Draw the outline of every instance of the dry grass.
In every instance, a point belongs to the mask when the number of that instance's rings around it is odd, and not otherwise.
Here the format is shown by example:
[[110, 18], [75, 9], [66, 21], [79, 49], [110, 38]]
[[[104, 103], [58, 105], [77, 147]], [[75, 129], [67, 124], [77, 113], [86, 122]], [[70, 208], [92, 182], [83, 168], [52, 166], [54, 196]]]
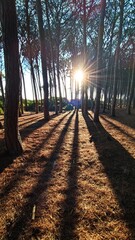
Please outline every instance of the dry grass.
[[[129, 116], [123, 114], [123, 111], [119, 111], [115, 120], [106, 115], [101, 116], [101, 123], [97, 124], [93, 123], [93, 116], [91, 111], [86, 117], [80, 111], [76, 112], [64, 113], [56, 117], [52, 117], [48, 123], [44, 123], [43, 118], [43, 114], [35, 115], [27, 115], [19, 120], [22, 139], [25, 150], [23, 155], [14, 159], [4, 155], [0, 157], [1, 166], [0, 185], [0, 240], [57, 240], [116, 240], [135, 240], [135, 146], [135, 115]], [[0, 129], [1, 141], [3, 137], [3, 130]], [[92, 141], [89, 140], [92, 135]], [[6, 162], [5, 166], [2, 162]]]

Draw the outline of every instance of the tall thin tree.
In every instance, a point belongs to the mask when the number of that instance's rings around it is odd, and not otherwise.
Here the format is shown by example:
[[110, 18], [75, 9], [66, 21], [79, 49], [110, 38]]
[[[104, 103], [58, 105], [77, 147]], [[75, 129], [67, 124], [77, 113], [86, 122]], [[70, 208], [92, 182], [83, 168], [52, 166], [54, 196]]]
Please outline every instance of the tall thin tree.
[[117, 94], [118, 75], [118, 68], [119, 60], [120, 50], [120, 46], [122, 38], [122, 32], [123, 22], [123, 18], [124, 8], [125, 0], [120, 0], [120, 22], [118, 36], [118, 41], [115, 53], [115, 57], [114, 72], [114, 80], [113, 95], [112, 104], [111, 115], [114, 116], [115, 116], [116, 98]]
[[[106, 5], [106, 0], [101, 0], [101, 11], [99, 27], [98, 38], [98, 43], [97, 60], [97, 84], [96, 88], [97, 86], [96, 93], [96, 99], [94, 115], [94, 121], [97, 122], [99, 121], [99, 117], [100, 103], [101, 86], [101, 78], [100, 78], [102, 73], [101, 68], [102, 70], [102, 56], [103, 48], [102, 50], [103, 42], [104, 26], [105, 11]], [[100, 71], [100, 76], [99, 74]]]
[[45, 35], [43, 25], [43, 18], [42, 11], [41, 0], [38, 0], [36, 1], [37, 7], [38, 22], [39, 28], [40, 39], [41, 51], [41, 55], [42, 71], [43, 76], [44, 92], [44, 118], [47, 122], [49, 119], [49, 112], [48, 95], [48, 85], [47, 72], [46, 55], [45, 37]]
[[16, 155], [21, 154], [23, 150], [21, 141], [18, 129], [18, 118], [19, 96], [20, 77], [19, 72], [19, 49], [18, 45], [17, 26], [17, 20], [16, 13], [15, 0], [0, 0], [0, 4], [2, 15], [1, 17], [3, 37], [4, 47], [5, 62], [6, 84], [6, 89], [5, 110], [5, 115], [4, 119], [5, 123], [5, 140], [7, 149], [10, 155], [11, 154]]

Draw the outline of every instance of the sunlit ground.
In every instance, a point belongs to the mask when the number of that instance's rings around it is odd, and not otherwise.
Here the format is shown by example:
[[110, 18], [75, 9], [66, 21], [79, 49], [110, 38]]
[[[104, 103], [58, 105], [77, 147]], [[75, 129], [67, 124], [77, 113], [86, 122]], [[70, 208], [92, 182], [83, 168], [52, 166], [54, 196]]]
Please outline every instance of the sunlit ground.
[[[100, 120], [101, 124], [95, 125], [93, 121], [93, 112], [83, 116], [81, 111], [76, 111], [67, 112], [51, 118], [48, 123], [44, 123], [43, 118], [43, 113], [31, 115], [25, 115], [19, 119], [19, 127], [21, 131], [21, 135], [25, 149], [23, 155], [16, 158], [12, 163], [13, 158], [6, 155], [1, 157], [0, 192], [1, 196], [0, 207], [0, 240], [15, 239], [60, 239], [99, 240], [104, 239], [108, 240], [113, 239], [117, 239], [126, 240], [135, 239], [135, 213], [134, 202], [135, 196], [134, 189], [135, 169], [134, 156], [135, 143], [134, 139], [135, 129], [134, 115], [124, 117], [126, 112], [119, 109], [115, 119], [107, 115], [101, 115]], [[0, 139], [2, 142], [2, 130], [0, 130]], [[6, 161], [10, 165], [3, 166]], [[95, 138], [90, 142], [91, 135]]]

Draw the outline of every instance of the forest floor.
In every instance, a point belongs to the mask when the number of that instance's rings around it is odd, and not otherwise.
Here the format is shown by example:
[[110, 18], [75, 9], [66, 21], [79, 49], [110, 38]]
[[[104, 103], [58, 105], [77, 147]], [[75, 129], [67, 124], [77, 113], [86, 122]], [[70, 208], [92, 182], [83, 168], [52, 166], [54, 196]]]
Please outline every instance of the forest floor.
[[[82, 116], [81, 111], [65, 112], [58, 116], [52, 115], [50, 121], [45, 123], [43, 119], [43, 113], [37, 114], [27, 114], [19, 118], [19, 126], [24, 148], [24, 152], [22, 156], [14, 158], [1, 154], [0, 159], [0, 240], [105, 240], [135, 240], [135, 111], [130, 117], [122, 110], [118, 110], [117, 117], [112, 118], [108, 115], [101, 115], [99, 124], [93, 123], [93, 113], [89, 112], [87, 116]], [[3, 130], [0, 130], [0, 139], [2, 145], [3, 137]]]

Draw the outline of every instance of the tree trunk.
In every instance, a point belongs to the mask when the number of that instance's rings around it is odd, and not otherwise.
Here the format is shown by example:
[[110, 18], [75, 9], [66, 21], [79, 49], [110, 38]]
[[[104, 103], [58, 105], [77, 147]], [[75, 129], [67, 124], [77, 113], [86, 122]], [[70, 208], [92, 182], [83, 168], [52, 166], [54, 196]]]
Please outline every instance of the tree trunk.
[[24, 112], [23, 105], [22, 92], [22, 86], [21, 73], [20, 75], [20, 83], [19, 96], [19, 117], [21, 117]]
[[56, 78], [56, 73], [54, 61], [53, 47], [53, 43], [51, 33], [50, 21], [49, 17], [48, 6], [48, 1], [45, 2], [46, 6], [46, 15], [48, 24], [49, 34], [50, 45], [51, 51], [52, 64], [53, 74], [54, 92], [55, 90], [55, 112], [57, 116], [58, 113], [58, 106], [57, 97], [57, 93]]
[[[64, 73], [61, 73], [61, 78], [63, 85], [65, 96], [66, 100], [67, 99], [67, 95], [66, 82], [66, 78]], [[64, 94], [63, 95], [64, 97]]]
[[57, 78], [58, 82], [59, 96], [59, 113], [62, 113], [62, 99], [61, 86], [60, 77], [60, 73], [59, 58], [59, 45], [57, 42]]
[[41, 54], [42, 71], [43, 76], [44, 90], [44, 118], [47, 122], [49, 119], [49, 111], [48, 94], [48, 85], [47, 72], [46, 55], [46, 54], [45, 37], [43, 25], [43, 18], [42, 13], [41, 0], [38, 0], [36, 1], [37, 7], [38, 22], [40, 38]]
[[55, 68], [54, 59], [53, 60], [53, 78], [54, 76], [53, 80], [54, 79], [53, 83], [54, 81], [54, 85], [55, 97], [55, 112], [57, 116], [58, 113], [58, 108], [57, 95], [57, 91], [56, 78], [56, 72]]
[[90, 91], [90, 99], [93, 100], [94, 88], [92, 85], [93, 83], [91, 80]]
[[19, 97], [19, 88], [20, 84], [19, 65], [19, 49], [18, 45], [17, 26], [17, 19], [16, 14], [15, 1], [13, 0], [3, 0], [1, 1], [2, 13], [2, 27], [4, 46], [5, 63], [6, 81], [6, 88], [5, 109], [5, 115], [4, 119], [5, 129], [5, 141], [8, 152], [13, 155], [17, 155], [21, 154], [23, 150], [21, 141], [18, 129], [18, 119]]
[[133, 61], [132, 75], [131, 82], [130, 92], [127, 108], [127, 112], [130, 116], [131, 112], [131, 105], [133, 98], [133, 97], [135, 90], [135, 61]]
[[29, 0], [25, 0], [25, 9], [26, 13], [25, 11], [26, 17], [26, 26], [27, 36], [27, 40], [29, 52], [29, 61], [31, 74], [31, 78], [33, 90], [33, 99], [35, 96], [35, 112], [38, 113], [38, 102], [37, 95], [36, 82], [34, 70], [33, 64], [32, 53], [31, 45], [30, 40], [30, 20], [28, 8], [29, 4]]
[[25, 81], [23, 71], [21, 61], [20, 63], [20, 68], [21, 74], [22, 84], [24, 91], [24, 99], [25, 107], [25, 111], [27, 111], [27, 103], [26, 90]]
[[110, 95], [108, 90], [110, 86], [112, 81], [111, 82], [112, 72], [112, 68], [113, 70], [112, 65], [113, 65], [112, 60], [112, 43], [114, 35], [114, 31], [116, 23], [116, 16], [117, 8], [116, 3], [115, 1], [115, 6], [114, 19], [112, 24], [111, 33], [109, 47], [109, 58], [107, 68], [107, 73], [106, 82], [104, 96], [104, 101], [103, 112], [104, 114], [107, 106], [107, 94], [109, 99], [109, 95]]
[[134, 88], [133, 100], [133, 109], [135, 109], [135, 90]]
[[2, 82], [2, 76], [0, 72], [0, 86], [2, 95], [3, 105], [4, 106], [5, 101], [4, 90]]
[[102, 49], [103, 41], [104, 25], [105, 12], [106, 4], [106, 0], [101, 0], [101, 9], [100, 22], [98, 36], [98, 43], [97, 60], [97, 72], [101, 71], [100, 72], [100, 75], [97, 76], [97, 83], [96, 98], [95, 107], [94, 116], [94, 120], [95, 122], [99, 122], [99, 118], [100, 102], [101, 86], [101, 77], [100, 79], [101, 75], [102, 61]]
[[124, 0], [120, 0], [120, 23], [118, 37], [118, 42], [115, 55], [114, 73], [114, 80], [113, 95], [112, 105], [111, 114], [113, 116], [115, 116], [116, 99], [117, 93], [118, 76], [118, 65], [119, 61], [120, 47], [122, 36], [123, 19], [124, 5]]
[[50, 65], [48, 68], [50, 69], [48, 69], [49, 75], [49, 96], [51, 102], [52, 96], [52, 90], [53, 86], [52, 81], [51, 69]]
[[126, 103], [125, 104], [127, 108], [129, 96], [130, 92], [131, 80], [132, 71], [131, 73], [132, 69], [132, 68], [130, 65], [128, 71], [127, 83], [127, 87], [126, 96], [125, 95], [126, 101], [125, 99]]
[[123, 103], [122, 99], [123, 91], [123, 76], [122, 65], [120, 71], [120, 76], [119, 89], [119, 107], [122, 108]]
[[109, 79], [107, 74], [106, 79], [106, 80], [104, 92], [104, 98], [103, 109], [103, 113], [105, 113], [107, 104], [107, 97], [108, 89]]
[[41, 111], [43, 108], [43, 104], [42, 93], [42, 89], [40, 77], [40, 73], [39, 69], [38, 58], [36, 58], [36, 70], [38, 83], [40, 96], [41, 102]]
[[84, 77], [82, 85], [82, 110], [83, 114], [87, 114], [87, 109], [88, 111], [87, 106], [87, 81], [86, 83], [87, 79], [86, 60], [86, 37], [87, 39], [86, 32], [86, 0], [83, 0], [83, 63]]

